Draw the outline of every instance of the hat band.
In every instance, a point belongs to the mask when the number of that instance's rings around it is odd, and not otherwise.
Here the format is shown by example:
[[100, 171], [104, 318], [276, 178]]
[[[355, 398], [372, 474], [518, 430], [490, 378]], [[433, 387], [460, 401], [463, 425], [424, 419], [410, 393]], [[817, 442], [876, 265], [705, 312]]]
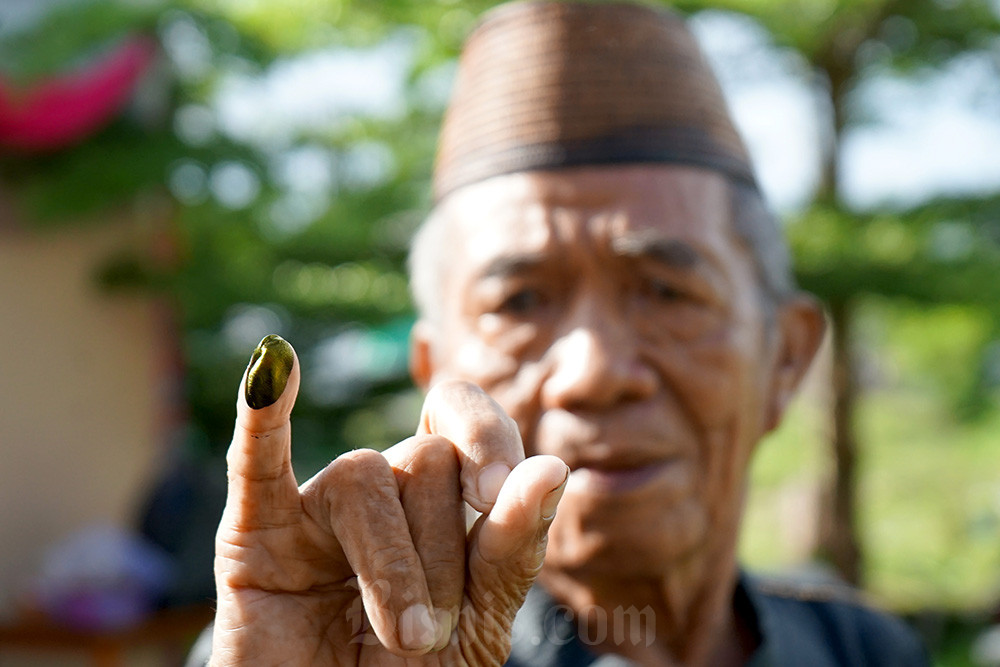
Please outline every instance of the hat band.
[[492, 177], [522, 171], [534, 171], [591, 165], [640, 164], [660, 163], [698, 166], [718, 171], [740, 182], [758, 187], [752, 167], [747, 162], [718, 144], [705, 131], [696, 128], [656, 127], [652, 128], [632, 128], [607, 136], [526, 144], [520, 143], [507, 147], [489, 146], [464, 154], [460, 164], [452, 164], [450, 170], [451, 178], [443, 178], [440, 172], [434, 199], [439, 201], [452, 191], [460, 187]]

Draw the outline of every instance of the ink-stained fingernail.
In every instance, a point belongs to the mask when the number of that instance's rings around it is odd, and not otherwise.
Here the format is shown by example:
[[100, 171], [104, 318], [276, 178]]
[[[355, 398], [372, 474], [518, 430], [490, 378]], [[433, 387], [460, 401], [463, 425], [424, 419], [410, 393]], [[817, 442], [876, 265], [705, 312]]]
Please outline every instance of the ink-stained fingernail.
[[284, 391], [294, 363], [294, 355], [291, 345], [279, 336], [272, 334], [263, 338], [252, 354], [247, 375], [245, 394], [247, 404], [254, 409], [260, 409], [273, 404], [280, 398]]

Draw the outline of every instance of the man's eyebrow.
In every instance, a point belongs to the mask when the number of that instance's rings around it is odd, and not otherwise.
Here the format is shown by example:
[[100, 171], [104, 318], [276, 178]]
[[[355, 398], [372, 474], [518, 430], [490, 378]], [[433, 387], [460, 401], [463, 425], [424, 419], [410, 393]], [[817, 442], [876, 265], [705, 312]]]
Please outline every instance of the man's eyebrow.
[[491, 260], [478, 274], [480, 279], [491, 278], [500, 278], [513, 275], [534, 269], [543, 263], [543, 255], [534, 253], [504, 255]]
[[668, 239], [656, 236], [646, 235], [635, 235], [615, 239], [612, 244], [613, 250], [619, 255], [630, 258], [649, 258], [675, 268], [684, 269], [691, 269], [700, 264], [703, 258], [695, 248], [686, 242], [676, 239]]

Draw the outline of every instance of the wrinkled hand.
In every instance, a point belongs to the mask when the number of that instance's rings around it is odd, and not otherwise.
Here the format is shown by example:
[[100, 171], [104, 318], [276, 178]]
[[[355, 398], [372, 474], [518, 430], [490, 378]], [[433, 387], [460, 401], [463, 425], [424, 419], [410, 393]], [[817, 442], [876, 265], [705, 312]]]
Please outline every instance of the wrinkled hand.
[[[542, 563], [548, 527], [568, 474], [565, 464], [555, 457], [524, 457], [518, 429], [497, 404], [474, 385], [450, 382], [437, 385], [427, 396], [417, 434], [381, 453], [360, 449], [342, 455], [299, 488], [290, 464], [291, 414], [300, 379], [299, 362], [286, 342], [272, 339], [271, 345], [283, 345], [290, 367], [286, 386], [271, 388], [273, 404], [251, 409], [242, 382], [234, 438], [228, 454], [229, 488], [227, 503], [216, 541], [217, 613], [213, 637], [212, 665], [500, 665], [509, 654], [511, 622]], [[466, 532], [465, 501], [483, 513], [471, 530]], [[273, 371], [273, 355], [259, 363]]]

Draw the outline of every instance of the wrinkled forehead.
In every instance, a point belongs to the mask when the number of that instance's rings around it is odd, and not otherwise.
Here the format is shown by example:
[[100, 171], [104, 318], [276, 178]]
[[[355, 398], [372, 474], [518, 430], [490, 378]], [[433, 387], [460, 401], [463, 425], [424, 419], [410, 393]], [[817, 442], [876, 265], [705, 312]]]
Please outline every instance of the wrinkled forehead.
[[592, 167], [518, 173], [495, 177], [463, 188], [442, 202], [440, 211], [448, 220], [454, 249], [461, 249], [463, 260], [474, 267], [506, 253], [538, 253], [555, 245], [578, 242], [612, 241], [627, 236], [661, 236], [666, 240], [683, 241], [708, 254], [723, 252], [729, 243], [730, 203], [726, 178], [714, 172], [694, 167], [667, 165]]

